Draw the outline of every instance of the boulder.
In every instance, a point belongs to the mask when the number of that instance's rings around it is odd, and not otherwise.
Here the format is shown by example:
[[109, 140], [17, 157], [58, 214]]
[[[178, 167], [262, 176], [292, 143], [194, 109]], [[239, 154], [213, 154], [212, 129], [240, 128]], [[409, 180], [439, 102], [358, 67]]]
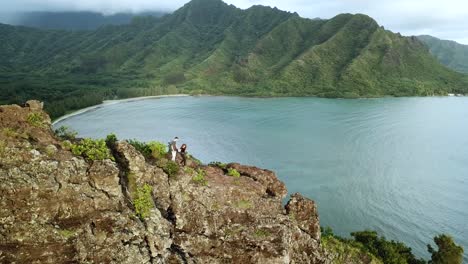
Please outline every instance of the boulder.
[[42, 102], [35, 100], [30, 100], [25, 103], [26, 108], [28, 106], [31, 111], [40, 111], [42, 110], [44, 105], [43, 102]]

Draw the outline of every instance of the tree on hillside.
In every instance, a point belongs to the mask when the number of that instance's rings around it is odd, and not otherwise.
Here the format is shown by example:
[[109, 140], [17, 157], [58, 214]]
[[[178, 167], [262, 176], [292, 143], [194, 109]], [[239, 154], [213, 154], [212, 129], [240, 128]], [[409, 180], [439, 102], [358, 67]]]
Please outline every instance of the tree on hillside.
[[431, 259], [429, 262], [431, 264], [461, 264], [463, 260], [463, 248], [457, 245], [450, 236], [446, 235], [435, 236], [434, 241], [438, 247], [438, 251], [435, 251], [431, 245], [428, 245], [428, 251], [432, 254]]

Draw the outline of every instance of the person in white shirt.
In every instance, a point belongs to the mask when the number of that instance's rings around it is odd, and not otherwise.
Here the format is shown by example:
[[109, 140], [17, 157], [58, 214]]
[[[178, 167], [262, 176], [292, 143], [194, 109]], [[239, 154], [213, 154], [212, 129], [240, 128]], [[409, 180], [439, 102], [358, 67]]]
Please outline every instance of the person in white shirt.
[[170, 143], [170, 149], [172, 156], [172, 161], [175, 161], [176, 160], [176, 156], [178, 151], [176, 144], [177, 140], [178, 142], [178, 137], [175, 137]]

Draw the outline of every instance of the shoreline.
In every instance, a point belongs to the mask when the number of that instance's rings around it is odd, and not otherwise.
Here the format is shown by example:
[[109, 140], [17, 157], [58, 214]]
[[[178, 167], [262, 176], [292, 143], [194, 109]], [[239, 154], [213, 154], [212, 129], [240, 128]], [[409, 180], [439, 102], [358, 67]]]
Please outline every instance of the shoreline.
[[162, 98], [173, 97], [187, 97], [192, 95], [186, 94], [173, 94], [171, 95], [164, 95], [150, 96], [146, 96], [130, 98], [123, 99], [109, 100], [105, 100], [100, 104], [84, 108], [74, 111], [73, 112], [60, 117], [52, 122], [52, 126], [71, 117], [85, 113], [92, 110], [100, 108], [107, 105], [115, 104], [124, 102], [141, 101], [139, 100], [152, 99]]
[[62, 121], [74, 116], [82, 114], [87, 112], [107, 105], [125, 102], [129, 102], [150, 99], [177, 97], [202, 96], [208, 96], [212, 97], [221, 96], [249, 98], [258, 98], [262, 99], [275, 98], [300, 98], [309, 97], [329, 99], [339, 99], [344, 100], [349, 99], [354, 100], [358, 99], [365, 100], [371, 99], [394, 98], [438, 98], [465, 97], [467, 96], [451, 95], [446, 95], [418, 96], [408, 96], [396, 97], [392, 96], [374, 97], [343, 98], [330, 98], [311, 96], [253, 96], [231, 95], [216, 95], [204, 94], [200, 95], [180, 94], [171, 94], [167, 95], [145, 96], [129, 98], [112, 100], [105, 100], [100, 104], [92, 106], [77, 110], [65, 115], [60, 117], [56, 120], [52, 122], [52, 126], [53, 126]]

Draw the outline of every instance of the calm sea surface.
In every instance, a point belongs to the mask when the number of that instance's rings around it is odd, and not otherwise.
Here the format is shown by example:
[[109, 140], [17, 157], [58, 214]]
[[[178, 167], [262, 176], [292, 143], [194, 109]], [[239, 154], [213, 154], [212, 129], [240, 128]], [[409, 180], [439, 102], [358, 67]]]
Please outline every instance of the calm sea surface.
[[331, 226], [339, 235], [347, 235], [351, 232], [366, 229], [374, 229], [388, 238], [401, 240], [410, 245], [417, 254], [427, 258], [426, 246], [435, 234], [449, 233], [468, 251], [468, 98], [395, 98], [351, 100], [304, 98], [255, 99], [228, 97], [181, 97], [175, 98], [151, 99], [110, 104], [59, 122], [56, 126], [66, 125], [79, 132], [82, 137], [101, 138], [113, 132], [120, 138], [134, 138], [145, 141], [154, 140], [165, 142], [178, 135], [181, 143], [188, 143], [188, 151], [205, 162], [216, 161], [229, 162], [234, 161], [271, 169], [286, 183], [289, 193], [300, 192], [318, 202], [321, 226]]

